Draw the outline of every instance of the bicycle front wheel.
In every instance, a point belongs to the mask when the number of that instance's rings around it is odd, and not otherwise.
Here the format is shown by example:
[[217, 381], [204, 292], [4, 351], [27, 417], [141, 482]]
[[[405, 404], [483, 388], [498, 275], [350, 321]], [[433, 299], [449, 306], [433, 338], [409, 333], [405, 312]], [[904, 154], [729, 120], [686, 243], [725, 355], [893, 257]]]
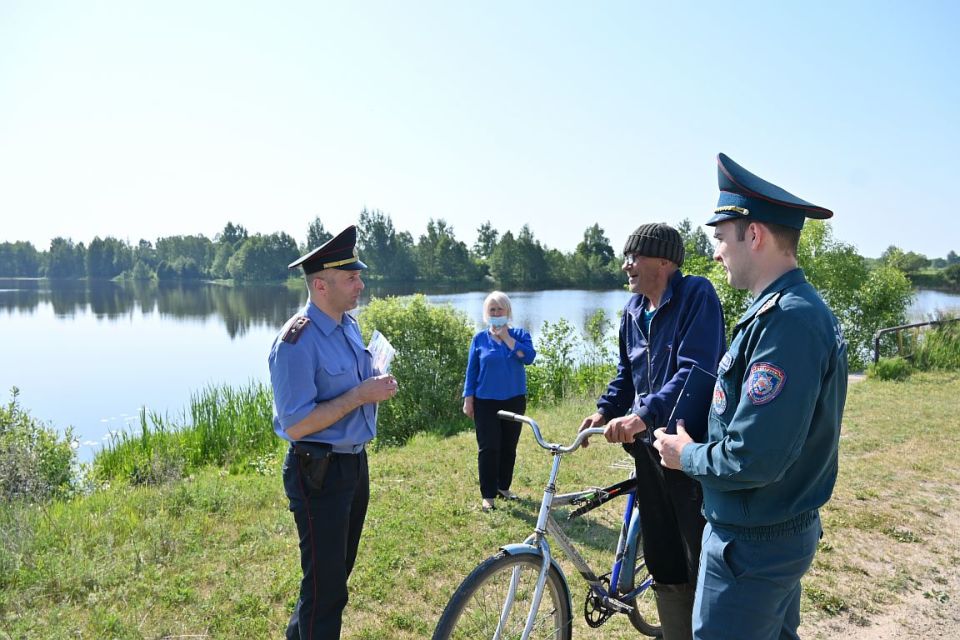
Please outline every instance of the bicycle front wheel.
[[[530, 612], [535, 588], [542, 564], [542, 557], [530, 554], [512, 555], [501, 552], [480, 564], [462, 583], [446, 606], [433, 636], [433, 640], [474, 640], [485, 639], [516, 640], [521, 638]], [[572, 621], [567, 590], [562, 577], [555, 567], [550, 567], [530, 638], [539, 639], [570, 640], [572, 632]]]

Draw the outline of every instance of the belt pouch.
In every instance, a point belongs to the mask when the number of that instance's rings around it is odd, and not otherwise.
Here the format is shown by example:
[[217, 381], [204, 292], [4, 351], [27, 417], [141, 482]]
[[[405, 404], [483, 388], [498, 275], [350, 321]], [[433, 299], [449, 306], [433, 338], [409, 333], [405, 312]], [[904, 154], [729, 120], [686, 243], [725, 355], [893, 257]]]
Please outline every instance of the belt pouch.
[[305, 483], [311, 491], [318, 492], [322, 490], [325, 477], [327, 473], [332, 455], [332, 451], [329, 445], [296, 443], [293, 448], [293, 453], [298, 459], [300, 471]]

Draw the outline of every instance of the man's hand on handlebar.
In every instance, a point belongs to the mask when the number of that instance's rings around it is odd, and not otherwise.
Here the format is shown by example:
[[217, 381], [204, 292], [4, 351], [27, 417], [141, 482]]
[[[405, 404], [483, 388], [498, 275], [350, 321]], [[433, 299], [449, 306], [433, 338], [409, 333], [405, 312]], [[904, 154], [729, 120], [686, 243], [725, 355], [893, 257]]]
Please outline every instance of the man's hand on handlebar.
[[604, 435], [608, 442], [617, 443], [633, 443], [637, 434], [644, 432], [647, 428], [643, 420], [638, 416], [632, 414], [613, 419], [607, 424]]
[[[595, 413], [585, 418], [582, 422], [578, 430], [578, 433], [590, 428], [596, 428], [603, 427], [606, 422], [606, 418], [599, 412], [595, 412]], [[585, 448], [589, 446], [589, 439], [586, 437], [583, 441], [581, 446]]]

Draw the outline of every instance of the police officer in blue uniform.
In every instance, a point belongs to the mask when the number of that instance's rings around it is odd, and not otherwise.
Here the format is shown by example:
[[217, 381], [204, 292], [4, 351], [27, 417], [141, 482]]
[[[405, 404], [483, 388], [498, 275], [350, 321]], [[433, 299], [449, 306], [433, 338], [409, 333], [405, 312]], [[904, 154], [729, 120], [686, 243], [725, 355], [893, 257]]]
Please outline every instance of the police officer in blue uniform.
[[283, 466], [283, 483], [298, 530], [302, 578], [299, 598], [286, 632], [287, 639], [339, 639], [342, 613], [348, 599], [347, 580], [354, 565], [369, 498], [369, 480], [365, 445], [376, 436], [376, 404], [396, 394], [398, 381], [373, 369], [369, 352], [365, 349], [356, 320], [346, 312], [356, 307], [364, 285], [359, 273], [367, 266], [356, 256], [356, 228], [352, 225], [331, 240], [290, 264], [289, 268], [303, 268], [310, 298], [301, 312], [287, 322], [274, 341], [268, 358], [275, 404], [274, 431], [291, 444]]
[[722, 154], [718, 156], [719, 203], [707, 225], [715, 226], [715, 259], [722, 263], [731, 286], [751, 291], [755, 300], [738, 321], [732, 342], [719, 365], [705, 443], [693, 442], [681, 427], [675, 436], [658, 429], [656, 445], [664, 467], [679, 469], [702, 484], [706, 520], [694, 609], [694, 638], [702, 639], [762, 640], [799, 637], [800, 581], [813, 559], [822, 530], [818, 510], [830, 497], [837, 477], [839, 433], [847, 388], [847, 347], [838, 321], [797, 266], [796, 250], [805, 217], [827, 219], [833, 212], [803, 200], [754, 175]]

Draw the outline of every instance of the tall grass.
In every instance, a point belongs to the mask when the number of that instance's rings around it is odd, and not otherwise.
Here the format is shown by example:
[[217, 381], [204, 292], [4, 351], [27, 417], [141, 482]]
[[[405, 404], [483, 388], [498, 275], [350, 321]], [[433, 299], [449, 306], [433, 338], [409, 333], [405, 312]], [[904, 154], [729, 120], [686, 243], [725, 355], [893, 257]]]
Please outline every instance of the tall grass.
[[940, 318], [943, 323], [924, 333], [918, 343], [914, 359], [914, 365], [921, 370], [960, 370], [960, 322], [955, 318], [945, 316]]
[[902, 332], [896, 336], [897, 356], [890, 358], [884, 358], [868, 367], [868, 375], [884, 380], [902, 380], [915, 371], [960, 371], [960, 321], [948, 315], [943, 315], [938, 318], [941, 324], [913, 332]]
[[253, 382], [236, 390], [229, 386], [211, 386], [191, 395], [188, 412], [179, 423], [156, 413], [140, 410], [139, 431], [120, 433], [94, 458], [92, 472], [95, 479], [102, 482], [117, 479], [127, 480], [134, 484], [152, 484], [177, 479], [207, 465], [225, 466], [235, 471], [244, 466], [262, 467], [263, 459], [275, 453], [280, 442], [272, 430], [272, 393], [264, 384]]
[[238, 390], [228, 386], [210, 387], [191, 397], [190, 408], [192, 428], [184, 431], [186, 453], [190, 466], [200, 466], [211, 463], [222, 465], [266, 454], [276, 449], [277, 438], [273, 431], [273, 399], [271, 390], [262, 384], [252, 383]]

